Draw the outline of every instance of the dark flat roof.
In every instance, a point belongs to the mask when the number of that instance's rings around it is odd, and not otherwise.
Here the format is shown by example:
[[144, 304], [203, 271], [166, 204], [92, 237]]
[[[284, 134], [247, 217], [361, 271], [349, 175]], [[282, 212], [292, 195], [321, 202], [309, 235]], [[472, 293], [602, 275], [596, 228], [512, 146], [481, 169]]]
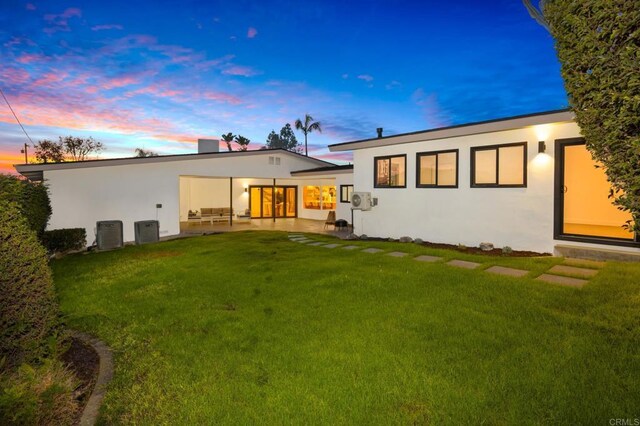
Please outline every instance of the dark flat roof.
[[290, 173], [293, 175], [297, 174], [316, 173], [326, 172], [343, 171], [353, 170], [353, 164], [347, 165], [338, 165], [308, 169], [293, 171]]

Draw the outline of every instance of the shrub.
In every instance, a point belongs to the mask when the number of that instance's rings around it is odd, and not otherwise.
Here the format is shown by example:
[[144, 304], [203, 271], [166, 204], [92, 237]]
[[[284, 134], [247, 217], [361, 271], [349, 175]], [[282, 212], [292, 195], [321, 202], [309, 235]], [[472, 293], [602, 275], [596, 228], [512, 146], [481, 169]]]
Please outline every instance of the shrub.
[[73, 392], [76, 387], [76, 380], [72, 373], [66, 369], [58, 362], [48, 362], [42, 365], [35, 367], [24, 364], [12, 374], [7, 374], [0, 377], [0, 423], [5, 424], [28, 425], [69, 425], [73, 424], [78, 412], [78, 402], [74, 399]]
[[51, 275], [47, 261], [47, 254], [36, 238], [35, 232], [30, 230], [17, 205], [0, 198], [0, 360], [4, 358], [4, 367], [10, 369], [25, 362], [37, 360], [46, 355], [56, 333], [57, 307]]
[[28, 181], [20, 179], [15, 176], [0, 174], [0, 199], [17, 203], [20, 211], [25, 217], [30, 228], [34, 230], [39, 238], [45, 229], [52, 212], [47, 187], [42, 183]]
[[86, 230], [83, 228], [69, 228], [65, 229], [60, 229], [45, 231], [42, 236], [42, 243], [50, 253], [62, 253], [73, 250], [79, 250], [86, 247]]
[[506, 246], [502, 248], [502, 253], [505, 255], [509, 255], [513, 253], [513, 249], [509, 246]]

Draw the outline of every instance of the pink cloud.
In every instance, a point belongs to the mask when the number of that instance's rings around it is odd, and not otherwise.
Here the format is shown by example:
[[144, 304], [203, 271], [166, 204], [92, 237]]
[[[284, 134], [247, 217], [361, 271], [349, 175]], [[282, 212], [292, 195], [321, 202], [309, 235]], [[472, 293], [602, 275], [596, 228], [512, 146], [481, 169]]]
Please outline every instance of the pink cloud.
[[242, 102], [239, 98], [233, 95], [227, 93], [219, 92], [206, 91], [201, 93], [201, 97], [205, 99], [219, 102], [223, 102], [235, 105], [241, 104]]
[[35, 62], [39, 62], [46, 58], [45, 56], [38, 54], [23, 54], [17, 58], [16, 61], [17, 62], [24, 64], [32, 63]]
[[247, 33], [247, 38], [254, 38], [258, 33], [257, 29], [253, 28], [254, 27], [249, 27]]
[[37, 87], [41, 86], [50, 86], [56, 83], [59, 83], [63, 81], [68, 77], [68, 73], [64, 72], [52, 72], [45, 74], [36, 80], [32, 85]]
[[254, 76], [260, 74], [260, 72], [252, 68], [247, 66], [231, 65], [221, 72], [226, 75], [241, 76], [248, 77]]
[[139, 95], [152, 95], [156, 97], [166, 97], [170, 98], [178, 96], [183, 94], [184, 92], [180, 90], [170, 89], [165, 86], [155, 85], [150, 85], [145, 87], [132, 91], [126, 93], [125, 96], [127, 97]]
[[96, 25], [92, 27], [91, 28], [92, 31], [111, 30], [122, 30], [123, 26], [119, 24], [103, 24], [101, 25]]
[[100, 85], [101, 88], [107, 90], [138, 84], [140, 81], [138, 77], [128, 75], [124, 75], [110, 79]]
[[26, 11], [27, 10], [31, 10], [30, 11], [36, 10], [36, 6], [35, 5], [31, 3], [27, 3], [25, 6]]
[[13, 86], [18, 86], [22, 85], [26, 83], [30, 80], [30, 74], [25, 70], [21, 68], [17, 68], [9, 66], [5, 67], [0, 67], [0, 81], [6, 84]]
[[76, 8], [67, 8], [63, 13], [59, 14], [48, 14], [44, 15], [44, 19], [52, 26], [48, 27], [43, 30], [46, 33], [50, 35], [58, 31], [63, 31], [67, 32], [71, 30], [68, 24], [68, 20], [73, 17], [81, 17], [82, 13], [80, 9]]

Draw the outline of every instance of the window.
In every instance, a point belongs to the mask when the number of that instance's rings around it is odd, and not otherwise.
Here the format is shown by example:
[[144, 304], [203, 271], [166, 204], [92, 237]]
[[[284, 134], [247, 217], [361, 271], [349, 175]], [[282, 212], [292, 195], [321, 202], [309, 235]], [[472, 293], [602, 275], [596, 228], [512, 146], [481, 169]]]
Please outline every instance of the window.
[[448, 150], [445, 151], [418, 153], [416, 164], [416, 187], [427, 188], [458, 188], [458, 150]]
[[527, 169], [527, 142], [520, 143], [477, 147], [471, 148], [471, 187], [526, 187], [527, 183], [526, 175]]
[[374, 157], [374, 187], [379, 188], [406, 188], [406, 155], [395, 156]]
[[337, 195], [335, 186], [305, 186], [303, 193], [303, 204], [305, 209], [326, 210], [332, 210], [336, 208]]
[[305, 209], [315, 209], [319, 210], [321, 208], [320, 199], [320, 187], [316, 186], [305, 186], [303, 193], [303, 204]]
[[354, 186], [352, 185], [340, 185], [340, 202], [343, 203], [350, 203], [351, 201], [351, 194], [352, 196]]

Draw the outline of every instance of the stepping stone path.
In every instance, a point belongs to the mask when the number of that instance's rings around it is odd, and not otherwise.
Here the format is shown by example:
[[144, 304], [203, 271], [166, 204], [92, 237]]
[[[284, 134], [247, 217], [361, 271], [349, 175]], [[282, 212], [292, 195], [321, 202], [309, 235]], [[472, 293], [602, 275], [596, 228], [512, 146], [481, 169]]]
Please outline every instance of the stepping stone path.
[[497, 266], [493, 266], [485, 270], [486, 272], [501, 275], [516, 277], [523, 277], [528, 274], [529, 271], [525, 270], [511, 268], [507, 267]]
[[455, 259], [448, 262], [447, 263], [447, 264], [453, 266], [468, 269], [476, 269], [476, 268], [481, 265], [478, 263], [460, 260]]
[[[562, 264], [552, 266], [548, 271], [535, 278], [538, 281], [576, 288], [580, 288], [588, 283], [588, 279], [594, 276], [599, 272], [598, 270], [605, 266], [605, 262], [578, 259], [566, 258]], [[291, 234], [287, 237], [292, 241], [313, 246], [321, 246], [325, 248], [332, 249], [340, 247], [346, 250], [359, 250], [363, 246], [351, 245], [343, 246], [342, 244], [330, 243], [315, 241], [301, 234]], [[501, 266], [492, 266], [486, 269], [486, 272], [499, 275], [514, 277], [524, 277], [531, 271]], [[482, 264], [458, 259], [454, 259], [447, 262], [448, 265], [471, 270], [478, 268]], [[443, 261], [442, 257], [426, 255], [421, 255], [414, 258], [418, 262], [434, 262]], [[368, 253], [373, 254], [383, 252], [383, 249], [369, 247], [362, 250], [363, 253]], [[401, 258], [407, 256], [408, 253], [395, 251], [386, 254], [389, 256]]]
[[407, 255], [407, 253], [403, 252], [391, 252], [387, 254], [388, 256], [397, 257], [403, 257]]
[[537, 281], [541, 281], [549, 283], [572, 287], [579, 288], [583, 287], [588, 281], [586, 280], [555, 275], [547, 274], [543, 274], [536, 278]]
[[372, 248], [369, 248], [362, 250], [362, 252], [367, 253], [378, 253], [383, 251], [382, 249]]
[[575, 288], [580, 288], [589, 282], [587, 279], [596, 275], [599, 269], [605, 266], [605, 262], [600, 262], [587, 260], [566, 258], [562, 265], [554, 265], [545, 273], [536, 278], [536, 280]]
[[596, 270], [564, 265], [555, 265], [547, 272], [559, 275], [566, 275], [577, 276], [582, 278], [586, 278], [595, 276], [599, 272]]
[[443, 259], [442, 257], [433, 256], [425, 255], [420, 255], [422, 256], [415, 257], [414, 260], [422, 262], [435, 262], [439, 261]]

